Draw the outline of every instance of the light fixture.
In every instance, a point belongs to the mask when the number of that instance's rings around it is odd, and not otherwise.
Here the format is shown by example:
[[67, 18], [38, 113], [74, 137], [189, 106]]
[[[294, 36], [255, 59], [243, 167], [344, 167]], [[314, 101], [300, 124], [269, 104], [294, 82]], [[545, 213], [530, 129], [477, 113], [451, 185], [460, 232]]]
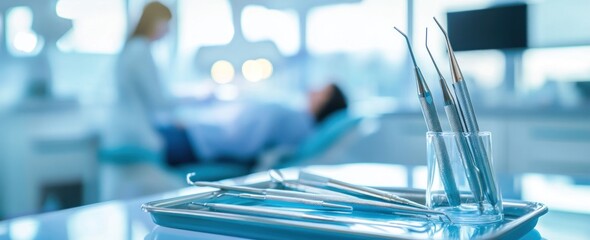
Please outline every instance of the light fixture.
[[273, 67], [272, 63], [269, 60], [262, 58], [256, 60], [257, 63], [259, 68], [260, 68], [261, 74], [262, 79], [267, 79], [271, 77], [273, 72]]
[[212, 65], [211, 70], [211, 76], [214, 81], [220, 84], [225, 84], [229, 83], [233, 80], [235, 73], [235, 71], [233, 65], [229, 62], [225, 60], [219, 60]]
[[27, 32], [23, 31], [21, 32], [17, 32], [14, 37], [13, 42], [14, 48], [19, 51], [30, 54], [31, 53], [36, 49], [38, 41], [38, 39], [37, 35], [31, 32]]
[[247, 60], [242, 66], [242, 73], [245, 79], [252, 82], [258, 82], [267, 79], [272, 75], [273, 69], [272, 63], [268, 59], [260, 58], [255, 60]]

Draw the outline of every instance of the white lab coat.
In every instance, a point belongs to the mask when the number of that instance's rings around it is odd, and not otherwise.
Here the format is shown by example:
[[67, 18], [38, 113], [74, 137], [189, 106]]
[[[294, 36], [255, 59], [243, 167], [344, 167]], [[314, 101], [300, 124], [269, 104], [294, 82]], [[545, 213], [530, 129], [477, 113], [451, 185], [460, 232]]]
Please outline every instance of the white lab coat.
[[155, 63], [151, 51], [151, 44], [147, 38], [139, 37], [132, 37], [125, 45], [117, 60], [115, 70], [115, 85], [117, 100], [110, 112], [109, 122], [104, 144], [108, 147], [138, 147], [146, 150], [161, 151], [163, 143], [155, 127], [163, 122], [171, 108], [168, 96], [165, 92]]

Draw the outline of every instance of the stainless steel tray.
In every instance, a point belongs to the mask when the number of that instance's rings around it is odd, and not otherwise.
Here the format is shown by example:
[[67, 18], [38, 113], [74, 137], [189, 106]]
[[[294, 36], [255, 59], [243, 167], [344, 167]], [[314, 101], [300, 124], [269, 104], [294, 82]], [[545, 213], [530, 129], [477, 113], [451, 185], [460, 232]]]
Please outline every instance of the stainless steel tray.
[[[142, 209], [150, 214], [154, 222], [160, 226], [249, 238], [260, 239], [321, 239], [325, 238], [356, 239], [462, 239], [518, 239], [534, 229], [540, 216], [548, 211], [547, 207], [541, 203], [509, 200], [503, 202], [504, 208], [505, 220], [500, 223], [479, 226], [469, 225], [447, 224], [421, 219], [401, 216], [355, 212], [346, 216], [362, 219], [407, 223], [417, 227], [402, 228], [396, 228], [362, 224], [338, 224], [247, 215], [211, 211], [205, 208], [188, 208], [189, 203], [214, 201], [226, 203], [250, 205], [268, 205], [267, 202], [239, 199], [219, 199], [214, 197], [221, 191], [212, 190], [207, 192], [185, 196], [155, 201], [143, 204]], [[384, 190], [392, 191], [399, 195], [418, 202], [424, 202], [425, 190], [413, 189], [391, 188]], [[271, 187], [268, 181], [249, 186], [261, 187]], [[335, 214], [319, 211], [315, 214]]]

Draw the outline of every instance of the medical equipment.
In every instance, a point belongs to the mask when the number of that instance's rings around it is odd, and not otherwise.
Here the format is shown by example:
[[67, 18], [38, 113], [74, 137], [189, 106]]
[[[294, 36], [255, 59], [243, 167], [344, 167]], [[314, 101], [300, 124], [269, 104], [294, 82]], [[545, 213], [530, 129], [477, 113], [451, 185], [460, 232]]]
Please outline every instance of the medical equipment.
[[352, 197], [357, 198], [354, 196], [338, 192], [302, 184], [298, 181], [287, 181], [279, 170], [272, 169], [268, 171], [269, 176], [274, 187], [280, 189], [288, 189], [295, 190], [303, 192], [319, 194], [333, 195], [340, 196], [348, 197]]
[[[174, 228], [253, 239], [390, 239], [443, 239], [453, 236], [472, 239], [520, 239], [535, 228], [539, 218], [548, 211], [544, 204], [535, 202], [507, 200], [503, 202], [505, 218], [500, 222], [484, 225], [458, 224], [435, 221], [422, 217], [359, 211], [355, 208], [353, 212], [331, 211], [325, 211], [300, 208], [269, 206], [266, 201], [262, 201], [234, 198], [214, 198], [217, 194], [226, 192], [222, 190], [199, 188], [195, 194], [185, 195], [144, 203], [141, 208], [151, 216], [152, 221], [163, 228], [154, 228], [155, 233], [169, 234], [169, 228]], [[297, 212], [312, 213], [316, 215], [334, 217], [343, 217], [380, 222], [389, 222], [419, 226], [424, 225], [429, 228], [427, 232], [404, 231], [400, 228], [389, 228], [376, 225], [321, 221], [313, 221], [300, 218], [287, 218], [276, 216], [263, 216], [245, 212], [216, 211], [205, 206], [190, 204], [205, 202], [231, 204], [238, 205], [270, 207], [274, 209]], [[427, 191], [420, 189], [410, 189], [386, 188], [397, 195], [422, 204]], [[271, 187], [272, 183], [267, 179], [255, 178], [259, 180], [250, 181], [248, 186], [265, 187]], [[282, 171], [285, 176], [296, 176], [298, 169], [286, 169]]]
[[369, 187], [357, 185], [321, 176], [309, 173], [304, 171], [299, 171], [299, 181], [304, 184], [319, 185], [325, 187], [330, 187], [357, 194], [368, 196], [390, 202], [407, 205], [418, 208], [424, 209], [428, 209], [426, 206], [398, 196], [389, 192], [384, 191]]
[[231, 204], [217, 203], [199, 203], [193, 202], [188, 205], [189, 207], [196, 208], [205, 207], [215, 211], [235, 213], [282, 218], [291, 219], [310, 221], [355, 224], [362, 224], [388, 227], [401, 228], [405, 229], [410, 228], [415, 231], [420, 232], [428, 230], [428, 224], [423, 223], [419, 224], [406, 223], [402, 222], [384, 221], [375, 221], [339, 216], [315, 215], [311, 212], [289, 211], [275, 208], [259, 206], [247, 206]]
[[262, 195], [243, 193], [236, 194], [234, 193], [223, 193], [219, 196], [229, 196], [248, 199], [253, 199], [265, 201], [275, 201], [280, 202], [300, 204], [315, 207], [326, 208], [332, 210], [352, 211], [354, 209], [349, 206], [337, 204], [327, 203], [323, 201], [303, 199], [304, 198], [297, 198], [281, 196], [266, 195]]
[[453, 86], [466, 132], [471, 133], [469, 136], [469, 140], [473, 151], [475, 163], [480, 172], [480, 177], [483, 184], [483, 188], [491, 204], [495, 207], [498, 203], [501, 204], [501, 196], [497, 188], [492, 171], [491, 165], [488, 154], [485, 149], [484, 144], [478, 136], [479, 128], [473, 108], [468, 90], [461, 71], [458, 64], [447, 33], [437, 19], [433, 17], [434, 20], [444, 35], [445, 36], [450, 62], [451, 74], [453, 78]]
[[465, 169], [466, 177], [475, 199], [478, 203], [480, 212], [483, 212], [483, 198], [485, 193], [483, 192], [477, 167], [476, 167], [473, 155], [466, 139], [463, 135], [464, 130], [452, 93], [450, 92], [445, 79], [440, 71], [428, 46], [428, 30], [426, 27], [425, 40], [425, 44], [427, 51], [438, 74], [444, 100], [444, 108], [452, 131], [455, 132], [455, 136], [456, 142], [463, 165]]
[[[414, 67], [418, 94], [424, 118], [426, 122], [428, 131], [437, 132], [442, 132], [442, 128], [439, 121], [435, 105], [430, 91], [416, 62], [409, 39], [406, 34], [397, 28], [394, 27], [406, 40], [409, 51]], [[437, 157], [437, 161], [439, 161], [440, 173], [449, 202], [452, 206], [456, 206], [460, 205], [460, 196], [454, 177], [445, 143], [439, 139], [435, 139], [435, 149]]]
[[442, 221], [451, 221], [445, 213], [438, 211], [423, 209], [396, 204], [364, 199], [338, 196], [328, 195], [323, 195], [308, 193], [285, 190], [263, 188], [265, 189], [249, 187], [225, 185], [211, 182], [189, 182], [189, 183], [195, 186], [210, 187], [231, 191], [251, 193], [275, 196], [281, 196], [323, 201], [335, 203], [343, 203], [352, 206], [355, 211], [357, 210], [373, 212], [381, 212], [405, 215], [420, 215]]

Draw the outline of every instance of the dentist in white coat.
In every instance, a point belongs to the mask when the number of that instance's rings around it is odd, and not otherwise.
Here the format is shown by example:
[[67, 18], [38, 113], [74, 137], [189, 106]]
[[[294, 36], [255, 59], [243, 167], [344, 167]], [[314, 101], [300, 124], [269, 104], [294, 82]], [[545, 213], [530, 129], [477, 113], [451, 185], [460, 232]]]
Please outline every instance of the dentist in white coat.
[[[158, 126], [169, 124], [168, 118], [171, 108], [170, 99], [163, 87], [151, 50], [152, 43], [166, 35], [172, 14], [168, 8], [159, 2], [151, 2], [144, 7], [141, 17], [135, 29], [128, 39], [116, 62], [115, 73], [115, 85], [117, 100], [111, 111], [109, 122], [103, 142], [103, 149], [126, 149], [122, 155], [115, 160], [101, 165], [100, 176], [101, 185], [100, 196], [101, 200], [129, 198], [166, 191], [178, 188], [183, 186], [182, 179], [169, 174], [151, 160], [156, 156], [161, 156], [164, 149], [164, 144], [158, 132]], [[144, 159], [142, 154], [149, 156]], [[132, 155], [126, 155], [126, 150]], [[162, 157], [156, 157], [159, 161]]]
[[161, 81], [151, 50], [151, 43], [167, 35], [169, 22], [172, 16], [170, 10], [160, 2], [152, 2], [145, 6], [143, 13], [135, 29], [125, 44], [124, 48], [117, 59], [115, 71], [116, 77], [115, 87], [117, 96], [117, 101], [111, 116], [111, 133], [108, 140], [110, 145], [123, 146], [157, 152], [162, 150], [163, 144], [157, 129], [158, 125], [167, 124], [168, 119], [171, 108], [170, 100]]

